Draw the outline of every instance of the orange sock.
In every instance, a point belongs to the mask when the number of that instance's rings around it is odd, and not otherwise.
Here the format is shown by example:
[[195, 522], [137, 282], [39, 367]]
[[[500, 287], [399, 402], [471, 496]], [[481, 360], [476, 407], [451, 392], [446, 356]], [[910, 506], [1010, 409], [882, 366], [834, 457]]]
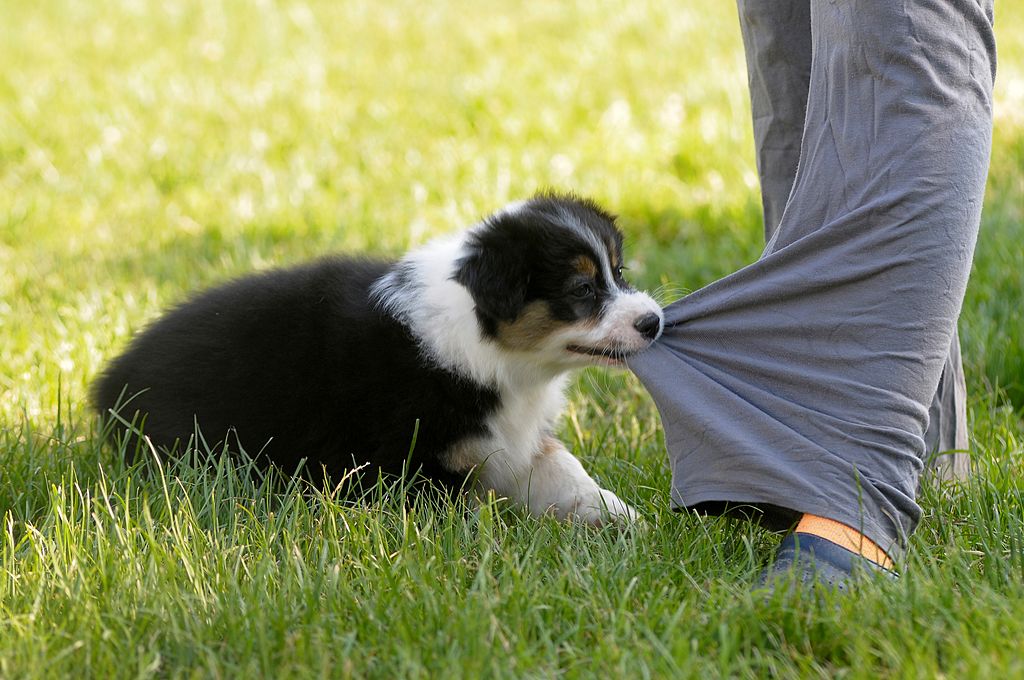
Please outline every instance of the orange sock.
[[887, 569], [891, 569], [893, 564], [891, 558], [875, 543], [858, 531], [837, 521], [823, 517], [805, 513], [795, 528], [795, 532], [814, 535], [834, 543], [855, 553]]

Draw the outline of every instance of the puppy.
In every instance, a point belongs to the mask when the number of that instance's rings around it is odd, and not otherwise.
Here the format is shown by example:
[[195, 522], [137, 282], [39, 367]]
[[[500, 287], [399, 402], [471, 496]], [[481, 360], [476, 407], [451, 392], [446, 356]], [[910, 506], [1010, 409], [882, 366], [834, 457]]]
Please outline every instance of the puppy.
[[591, 201], [571, 196], [542, 195], [507, 207], [458, 235], [433, 241], [396, 262], [330, 257], [313, 263], [242, 278], [200, 294], [167, 313], [134, 339], [125, 353], [111, 363], [94, 387], [93, 400], [102, 415], [118, 409], [120, 420], [144, 423], [144, 436], [172, 455], [187, 446], [198, 425], [207, 438], [233, 436], [243, 450], [290, 473], [304, 464], [337, 479], [358, 465], [390, 475], [409, 467], [444, 487], [491, 490], [528, 508], [531, 513], [575, 518], [594, 524], [634, 516], [634, 510], [610, 491], [601, 488], [553, 434], [570, 371], [591, 364], [616, 366], [657, 339], [663, 328], [662, 310], [649, 296], [630, 287], [622, 277], [622, 237], [611, 216]]

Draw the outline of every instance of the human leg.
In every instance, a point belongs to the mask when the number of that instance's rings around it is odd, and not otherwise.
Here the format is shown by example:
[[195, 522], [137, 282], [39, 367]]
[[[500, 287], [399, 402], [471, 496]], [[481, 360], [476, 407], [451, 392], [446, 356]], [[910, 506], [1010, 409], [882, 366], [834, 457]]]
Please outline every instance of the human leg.
[[659, 404], [673, 468], [673, 502], [703, 509], [752, 504], [777, 523], [789, 523], [801, 513], [819, 514], [859, 529], [881, 547], [896, 549], [915, 527], [920, 511], [913, 499], [923, 460], [928, 411], [949, 351], [977, 234], [991, 135], [991, 88], [994, 65], [991, 14], [970, 1], [930, 0], [906, 6], [883, 3], [814, 3], [811, 8], [812, 56], [807, 114], [796, 177], [778, 227], [759, 261], [669, 306], [663, 340], [630, 363]]
[[755, 159], [761, 187], [764, 221], [765, 241], [769, 241], [779, 225], [794, 182], [799, 159], [810, 77], [812, 48], [811, 41], [810, 0], [737, 0], [737, 4], [747, 66], [755, 148]]
[[[737, 0], [739, 16], [748, 70], [748, 82], [752, 112], [756, 162], [761, 188], [766, 242], [770, 241], [779, 225], [795, 179], [800, 152], [810, 77], [812, 50], [810, 0]], [[934, 476], [940, 480], [965, 479], [969, 471], [966, 406], [966, 390], [958, 333], [954, 330], [951, 347], [929, 410], [929, 419], [925, 437], [925, 477]]]
[[950, 351], [944, 364], [938, 387], [930, 405], [928, 428], [925, 435], [925, 478], [934, 478], [941, 481], [966, 479], [970, 472], [970, 461], [966, 405], [966, 386], [958, 331], [954, 328]]

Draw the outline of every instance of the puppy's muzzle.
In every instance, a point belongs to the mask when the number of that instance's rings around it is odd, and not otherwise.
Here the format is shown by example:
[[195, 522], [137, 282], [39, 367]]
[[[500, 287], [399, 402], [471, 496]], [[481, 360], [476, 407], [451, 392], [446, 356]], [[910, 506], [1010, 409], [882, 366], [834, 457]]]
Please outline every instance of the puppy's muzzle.
[[661, 331], [661, 318], [658, 314], [652, 313], [648, 313], [638, 318], [633, 325], [636, 330], [646, 339], [652, 341], [658, 337]]

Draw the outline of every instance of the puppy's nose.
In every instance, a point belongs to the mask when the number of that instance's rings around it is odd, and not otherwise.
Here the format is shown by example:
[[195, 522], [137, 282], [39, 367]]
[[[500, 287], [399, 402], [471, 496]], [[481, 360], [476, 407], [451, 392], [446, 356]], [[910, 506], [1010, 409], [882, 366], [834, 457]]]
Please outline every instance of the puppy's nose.
[[656, 313], [649, 313], [637, 319], [634, 323], [634, 328], [644, 337], [650, 340], [655, 339], [659, 334], [661, 327], [661, 319]]

